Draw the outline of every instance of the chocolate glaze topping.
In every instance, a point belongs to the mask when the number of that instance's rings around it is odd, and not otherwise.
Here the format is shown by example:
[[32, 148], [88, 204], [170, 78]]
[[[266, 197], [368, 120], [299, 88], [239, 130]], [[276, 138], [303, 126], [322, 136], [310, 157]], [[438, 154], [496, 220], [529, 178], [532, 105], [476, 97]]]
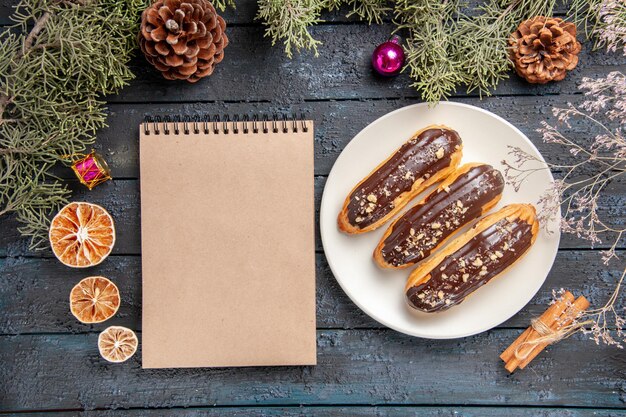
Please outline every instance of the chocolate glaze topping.
[[426, 130], [416, 137], [408, 141], [397, 150], [390, 159], [365, 180], [350, 196], [347, 213], [349, 223], [363, 229], [384, 217], [395, 208], [394, 200], [403, 193], [410, 191], [414, 183], [421, 179], [426, 180], [440, 170], [450, 165], [451, 161], [451, 156], [460, 146], [462, 142], [456, 131], [438, 128]]
[[427, 282], [409, 288], [406, 293], [407, 301], [411, 307], [426, 312], [434, 312], [443, 311], [462, 302], [468, 295], [488, 282], [512, 264], [530, 248], [532, 236], [531, 225], [520, 219], [509, 220], [504, 218], [486, 229], [474, 237], [466, 244], [454, 253], [444, 258], [430, 273], [431, 277]]
[[439, 190], [428, 196], [424, 203], [413, 207], [404, 214], [393, 226], [393, 230], [385, 240], [382, 249], [382, 257], [389, 265], [398, 266], [419, 262], [430, 255], [431, 251], [450, 235], [470, 221], [481, 216], [483, 206], [501, 194], [504, 187], [504, 181], [500, 172], [489, 165], [479, 165], [471, 168], [465, 173], [459, 177], [445, 189]]

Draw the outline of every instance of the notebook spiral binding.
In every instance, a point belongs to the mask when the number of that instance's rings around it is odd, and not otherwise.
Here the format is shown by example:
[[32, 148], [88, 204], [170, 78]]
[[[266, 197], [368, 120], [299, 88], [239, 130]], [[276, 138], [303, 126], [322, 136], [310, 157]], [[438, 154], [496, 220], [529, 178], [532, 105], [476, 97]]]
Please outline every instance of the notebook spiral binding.
[[267, 133], [271, 132], [275, 133], [308, 132], [309, 128], [302, 113], [300, 119], [294, 115], [290, 116], [274, 114], [271, 119], [265, 114], [259, 119], [258, 115], [251, 116], [243, 115], [240, 120], [239, 115], [235, 115], [231, 118], [228, 114], [224, 116], [204, 114], [206, 115], [178, 116], [171, 118], [167, 116], [146, 116], [143, 125], [145, 135], [155, 134], [160, 135], [161, 131], [166, 135], [172, 134], [172, 126], [174, 135], [179, 135], [181, 131], [186, 135], [193, 133], [198, 134], [202, 132], [206, 134], [228, 134], [231, 132], [238, 135], [240, 131], [247, 135], [250, 130], [255, 134], [260, 132]]

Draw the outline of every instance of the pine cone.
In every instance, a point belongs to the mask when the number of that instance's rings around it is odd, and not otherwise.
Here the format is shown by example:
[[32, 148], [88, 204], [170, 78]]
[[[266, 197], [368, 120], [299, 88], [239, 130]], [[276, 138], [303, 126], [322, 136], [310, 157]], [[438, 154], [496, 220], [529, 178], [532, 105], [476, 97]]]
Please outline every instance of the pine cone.
[[570, 22], [566, 22], [559, 18], [549, 18], [540, 16], [521, 22], [518, 28], [509, 38], [510, 52], [510, 57], [514, 64], [517, 74], [531, 83], [543, 84], [553, 80], [560, 81], [565, 77], [567, 72], [575, 68], [578, 62], [578, 55], [581, 50], [581, 45], [576, 39], [576, 26]]
[[159, 0], [142, 12], [141, 29], [138, 36], [140, 47], [149, 62], [168, 80], [181, 79], [196, 83], [200, 78], [210, 75], [213, 71], [216, 64], [222, 61], [224, 56], [223, 49], [228, 45], [228, 39], [225, 33], [226, 24], [222, 17], [218, 16], [212, 4], [206, 0]]

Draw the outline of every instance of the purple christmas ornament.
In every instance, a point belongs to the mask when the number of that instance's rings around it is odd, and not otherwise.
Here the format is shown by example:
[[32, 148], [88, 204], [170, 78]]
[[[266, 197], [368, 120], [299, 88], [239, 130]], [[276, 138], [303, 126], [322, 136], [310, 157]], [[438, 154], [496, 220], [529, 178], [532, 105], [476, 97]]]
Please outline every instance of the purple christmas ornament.
[[400, 72], [405, 62], [405, 54], [400, 42], [399, 36], [394, 35], [392, 38], [378, 46], [374, 51], [372, 55], [372, 65], [375, 71], [381, 75], [386, 76], [395, 76]]

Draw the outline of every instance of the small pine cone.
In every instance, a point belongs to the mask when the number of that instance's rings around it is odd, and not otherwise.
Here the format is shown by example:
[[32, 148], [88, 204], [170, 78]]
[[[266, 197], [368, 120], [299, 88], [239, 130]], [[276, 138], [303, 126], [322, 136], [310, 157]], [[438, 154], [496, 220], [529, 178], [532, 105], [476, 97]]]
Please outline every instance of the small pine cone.
[[521, 23], [518, 28], [509, 38], [510, 52], [510, 58], [514, 64], [517, 74], [531, 83], [543, 84], [552, 81], [560, 81], [565, 77], [567, 72], [575, 68], [578, 62], [578, 55], [581, 50], [581, 45], [576, 39], [576, 26], [570, 22], [566, 22], [559, 18], [551, 18], [538, 16]]
[[225, 33], [226, 23], [216, 12], [212, 4], [206, 0], [158, 0], [142, 13], [140, 32], [138, 36], [140, 47], [146, 58], [167, 80], [182, 79], [193, 83], [212, 73], [216, 64], [222, 61], [224, 54], [223, 49], [228, 45], [228, 39]]

